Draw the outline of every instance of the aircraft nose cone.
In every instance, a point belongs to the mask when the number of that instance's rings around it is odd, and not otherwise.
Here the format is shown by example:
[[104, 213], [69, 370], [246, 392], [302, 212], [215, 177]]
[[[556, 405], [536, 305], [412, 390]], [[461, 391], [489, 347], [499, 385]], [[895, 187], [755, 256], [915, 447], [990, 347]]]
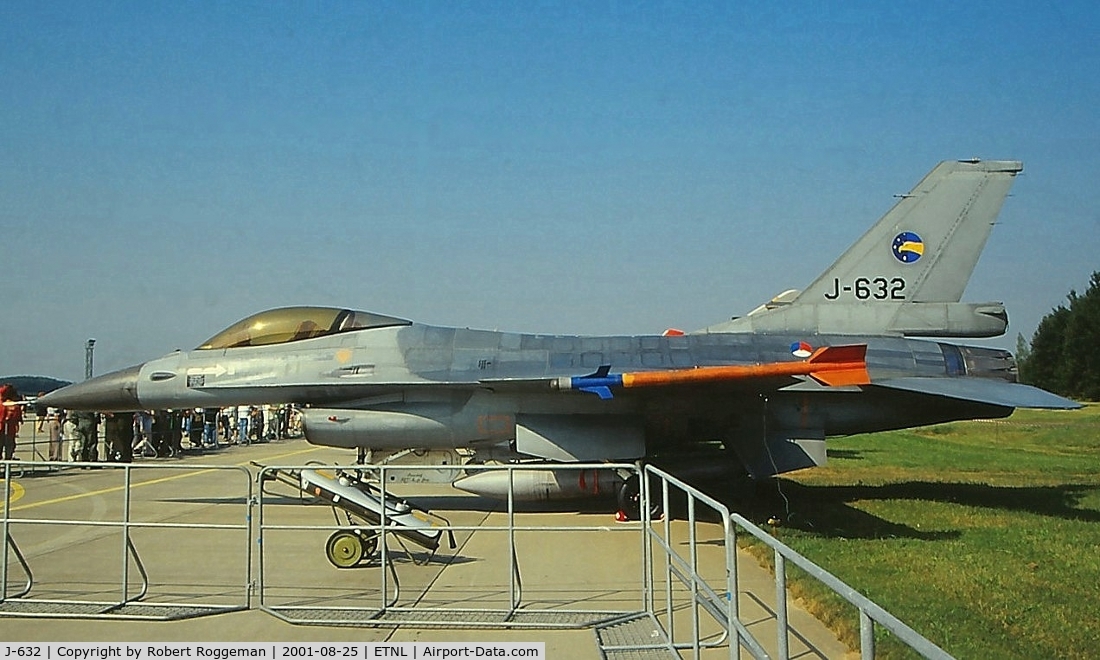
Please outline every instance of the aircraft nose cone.
[[134, 411], [142, 409], [137, 397], [136, 390], [139, 372], [142, 364], [106, 374], [56, 390], [38, 399], [39, 404], [69, 410], [81, 410], [101, 412], [114, 412]]

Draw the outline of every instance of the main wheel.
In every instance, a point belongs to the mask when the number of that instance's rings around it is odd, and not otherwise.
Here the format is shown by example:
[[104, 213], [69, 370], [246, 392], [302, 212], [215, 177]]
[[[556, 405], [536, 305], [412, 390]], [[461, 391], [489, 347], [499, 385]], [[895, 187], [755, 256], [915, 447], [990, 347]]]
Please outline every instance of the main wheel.
[[[620, 513], [625, 516], [625, 520], [641, 520], [641, 513], [642, 499], [640, 478], [636, 474], [625, 480], [618, 493], [618, 504]], [[662, 507], [657, 501], [650, 501], [650, 520], [658, 520], [662, 514]], [[651, 499], [655, 500], [656, 490], [651, 482], [650, 494]]]
[[364, 555], [364, 549], [362, 540], [356, 532], [340, 530], [332, 534], [327, 541], [325, 550], [327, 559], [337, 568], [350, 568], [356, 566], [362, 559]]

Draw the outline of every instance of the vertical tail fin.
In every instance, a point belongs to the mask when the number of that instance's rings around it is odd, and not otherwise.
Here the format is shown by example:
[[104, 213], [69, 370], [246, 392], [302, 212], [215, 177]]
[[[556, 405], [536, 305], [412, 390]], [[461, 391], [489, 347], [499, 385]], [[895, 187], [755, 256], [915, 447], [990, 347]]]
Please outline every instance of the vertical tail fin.
[[[928, 174], [830, 267], [796, 298], [795, 302], [857, 301], [878, 299], [917, 302], [959, 302], [1015, 176], [1023, 169], [1019, 161], [943, 161]], [[885, 295], [877, 278], [886, 280]]]
[[961, 304], [960, 299], [1016, 175], [1023, 169], [1019, 161], [942, 161], [819, 277], [800, 293], [787, 292], [742, 318], [706, 329], [711, 332], [778, 331], [859, 334], [881, 333], [905, 335], [978, 337], [1003, 335], [1008, 319], [1000, 303]]

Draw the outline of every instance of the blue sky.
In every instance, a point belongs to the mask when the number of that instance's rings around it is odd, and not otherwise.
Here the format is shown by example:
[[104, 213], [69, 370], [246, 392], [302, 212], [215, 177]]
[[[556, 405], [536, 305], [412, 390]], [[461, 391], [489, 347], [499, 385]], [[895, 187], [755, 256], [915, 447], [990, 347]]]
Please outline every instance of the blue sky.
[[1030, 337], [1039, 319], [1100, 267], [1094, 255], [1100, 232], [1100, 6], [1090, 3], [760, 3], [211, 3], [15, 2], [0, 3], [0, 238], [7, 275], [0, 282], [0, 374], [33, 373], [76, 379], [83, 375], [84, 339], [95, 336], [97, 374], [194, 345], [242, 317], [270, 307], [300, 304], [340, 305], [445, 325], [561, 333], [657, 333], [668, 327], [695, 329], [744, 313], [783, 289], [804, 287], [938, 161], [954, 158], [1020, 159], [1025, 163], [963, 300], [1004, 300], [1013, 323], [1000, 345], [1013, 348], [1017, 332]]

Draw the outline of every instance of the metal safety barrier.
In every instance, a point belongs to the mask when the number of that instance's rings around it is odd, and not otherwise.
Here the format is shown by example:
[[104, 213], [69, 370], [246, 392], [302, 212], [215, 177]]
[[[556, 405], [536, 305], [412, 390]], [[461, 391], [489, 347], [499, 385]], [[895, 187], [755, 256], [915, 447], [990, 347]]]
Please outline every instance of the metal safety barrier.
[[[308, 487], [305, 494], [261, 488], [258, 499], [258, 602], [261, 609], [292, 623], [558, 629], [605, 627], [646, 616], [650, 587], [642, 558], [643, 538], [640, 522], [594, 527], [572, 522], [563, 524], [516, 502], [514, 483], [517, 475], [547, 465], [465, 465], [466, 474], [488, 471], [506, 472], [509, 487], [503, 507], [473, 496], [459, 495], [450, 486], [399, 488], [403, 472], [423, 470], [408, 466], [265, 466], [259, 473], [260, 484], [273, 484], [280, 474], [303, 480], [302, 473], [327, 472], [333, 479], [356, 479], [361, 472], [377, 485], [372, 495], [393, 506], [382, 507], [376, 520], [351, 519], [343, 509], [346, 501], [320, 490], [319, 504], [333, 509], [334, 517], [318, 511], [307, 521], [300, 510], [279, 506], [292, 498], [311, 497]], [[323, 560], [319, 539], [328, 535], [331, 544], [343, 534], [355, 534], [371, 547], [362, 560], [353, 555], [346, 568], [365, 567], [374, 571], [328, 572], [331, 579], [319, 584], [316, 571], [283, 571], [275, 566], [289, 564], [288, 555], [315, 566]], [[578, 561], [606, 563], [607, 584], [571, 583], [568, 574], [544, 574], [549, 551], [559, 565], [563, 548]], [[396, 519], [409, 504], [403, 497], [415, 489], [415, 502], [427, 506], [416, 513], [440, 535], [440, 546], [422, 545]], [[622, 470], [628, 474], [641, 474], [634, 465], [583, 464], [551, 467], [566, 479], [592, 478], [595, 471]], [[629, 550], [597, 556], [584, 551], [604, 545], [611, 536], [614, 548]], [[502, 557], [496, 566], [486, 566], [484, 556]], [[568, 533], [571, 546], [555, 543]], [[313, 548], [304, 559], [300, 553], [303, 545]], [[591, 603], [608, 605], [597, 610]], [[329, 516], [327, 525], [316, 522]]]
[[[12, 487], [4, 488], [2, 530], [6, 552], [0, 553], [0, 616], [103, 618], [171, 620], [250, 608], [252, 474], [245, 467], [229, 466], [1, 461], [5, 486], [13, 483], [18, 474], [96, 470], [96, 490], [47, 501], [12, 505]], [[204, 476], [211, 480], [211, 495], [218, 500], [192, 503], [171, 499], [171, 484], [177, 479]], [[229, 561], [221, 562], [216, 576], [199, 575], [199, 570], [187, 570], [191, 552], [224, 552]], [[225, 544], [190, 549], [185, 541], [195, 530], [216, 530]], [[83, 496], [95, 497], [96, 508], [80, 518], [68, 503]], [[152, 490], [158, 498], [141, 497], [141, 512], [135, 511], [134, 489]], [[16, 592], [8, 585], [15, 572], [21, 572], [23, 585]], [[58, 544], [73, 544], [75, 549], [58, 559]], [[53, 518], [28, 515], [46, 508]], [[226, 589], [230, 574], [235, 574], [236, 589]], [[203, 573], [212, 570], [208, 561], [203, 563]], [[92, 561], [114, 555], [113, 561]], [[199, 516], [204, 520], [184, 521]], [[212, 517], [226, 522], [209, 522]]]
[[[663, 581], [664, 607], [657, 614], [674, 647], [680, 650], [690, 649], [697, 658], [705, 649], [728, 648], [730, 658], [739, 658], [742, 648], [755, 658], [771, 658], [759, 639], [749, 629], [740, 611], [736, 545], [738, 530], [744, 531], [773, 550], [775, 561], [775, 658], [790, 658], [790, 638], [793, 633], [788, 620], [787, 561], [795, 565], [842, 597], [860, 611], [860, 657], [866, 660], [875, 657], [874, 626], [878, 624], [922, 657], [938, 659], [952, 658], [948, 653], [840, 580], [727, 507], [680, 480], [652, 466], [646, 466], [644, 483], [647, 501], [659, 496], [663, 511], [669, 511], [675, 496], [683, 500], [688, 524], [683, 544], [675, 543], [671, 516], [665, 515], [659, 525], [652, 523], [650, 506], [644, 512], [649, 545], [662, 557], [667, 578]], [[721, 548], [726, 557], [725, 575], [705, 576], [699, 570], [699, 555], [704, 543], [714, 543], [717, 539], [699, 536], [699, 507], [705, 508], [722, 527]], [[689, 628], [685, 640], [678, 633], [685, 624]], [[659, 560], [649, 561], [650, 570], [655, 570]], [[710, 632], [705, 627], [705, 619], [712, 624]]]
[[[218, 466], [189, 464], [61, 463], [16, 461], [0, 463], [6, 486], [22, 473], [48, 479], [86, 469], [72, 496], [13, 503], [12, 487], [5, 488], [0, 535], [0, 616], [147, 619], [177, 619], [255, 607], [294, 624], [531, 629], [593, 629], [604, 657], [751, 656], [789, 658], [793, 632], [787, 620], [787, 564], [792, 563], [839, 594], [860, 612], [862, 658], [873, 658], [876, 625], [927, 658], [949, 658], [948, 654], [862, 595], [714, 499], [660, 469], [626, 464], [441, 466], [449, 478], [414, 484], [423, 466], [377, 465]], [[600, 484], [600, 473], [638, 480], [640, 520], [612, 524], [609, 516], [576, 516], [577, 502], [532, 504], [516, 501], [516, 480], [538, 469], [553, 470], [561, 481]], [[774, 604], [766, 604], [739, 584], [738, 561], [754, 561], [736, 550], [739, 534], [749, 534], [774, 552]], [[461, 493], [449, 485], [450, 478], [488, 471], [504, 472], [507, 489], [503, 503]], [[198, 481], [203, 496], [175, 497], [172, 485], [185, 478]], [[607, 513], [609, 500], [599, 500], [592, 510]], [[78, 513], [70, 500], [92, 502]], [[584, 577], [571, 573], [569, 566], [585, 566]]]

